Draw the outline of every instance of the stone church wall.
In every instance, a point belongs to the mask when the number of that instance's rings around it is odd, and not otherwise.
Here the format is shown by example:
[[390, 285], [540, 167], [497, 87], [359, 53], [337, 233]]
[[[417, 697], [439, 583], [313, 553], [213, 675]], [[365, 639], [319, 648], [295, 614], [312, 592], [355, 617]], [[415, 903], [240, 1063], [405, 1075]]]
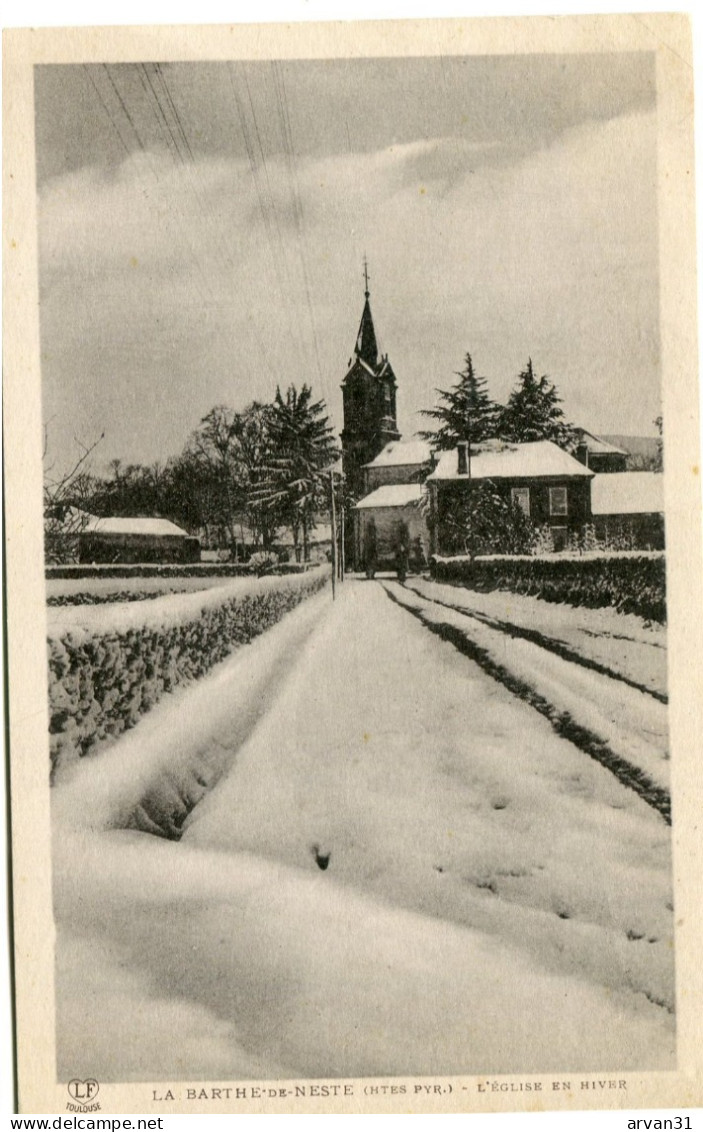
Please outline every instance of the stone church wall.
[[355, 513], [356, 541], [357, 559], [361, 568], [364, 564], [364, 550], [367, 528], [372, 518], [376, 527], [377, 561], [379, 569], [392, 569], [395, 565], [395, 558], [401, 522], [405, 523], [409, 532], [411, 562], [419, 539], [423, 557], [427, 562], [429, 553], [429, 533], [426, 519], [417, 505], [411, 504], [405, 507], [383, 507], [364, 509]]
[[403, 465], [366, 468], [366, 495], [380, 487], [389, 484], [404, 484], [422, 482], [421, 465], [412, 464]]

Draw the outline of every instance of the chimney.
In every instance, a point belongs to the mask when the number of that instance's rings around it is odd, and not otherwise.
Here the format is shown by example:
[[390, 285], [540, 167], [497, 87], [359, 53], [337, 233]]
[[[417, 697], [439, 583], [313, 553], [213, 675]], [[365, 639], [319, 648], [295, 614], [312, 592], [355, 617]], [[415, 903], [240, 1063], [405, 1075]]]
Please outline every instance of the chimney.
[[460, 441], [457, 446], [458, 460], [457, 470], [459, 475], [468, 475], [468, 441]]

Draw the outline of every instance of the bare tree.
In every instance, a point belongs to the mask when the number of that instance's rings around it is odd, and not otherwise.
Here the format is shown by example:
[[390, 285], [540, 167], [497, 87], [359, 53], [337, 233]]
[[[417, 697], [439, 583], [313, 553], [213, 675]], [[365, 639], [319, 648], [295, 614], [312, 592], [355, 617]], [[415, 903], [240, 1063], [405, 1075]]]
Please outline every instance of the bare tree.
[[75, 560], [78, 547], [78, 537], [91, 519], [87, 509], [95, 488], [95, 482], [89, 470], [89, 461], [94, 451], [104, 438], [104, 431], [95, 441], [88, 445], [76, 440], [80, 452], [72, 466], [66, 472], [56, 473], [55, 461], [49, 461], [48, 450], [48, 427], [45, 425], [43, 453], [43, 502], [45, 562], [54, 564]]

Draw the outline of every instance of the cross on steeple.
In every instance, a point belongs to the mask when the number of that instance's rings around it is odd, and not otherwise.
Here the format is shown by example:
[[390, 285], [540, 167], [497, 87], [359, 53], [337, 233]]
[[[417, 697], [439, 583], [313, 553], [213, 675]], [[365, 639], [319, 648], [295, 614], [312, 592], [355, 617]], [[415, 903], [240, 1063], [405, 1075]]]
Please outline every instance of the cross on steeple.
[[369, 280], [368, 271], [368, 265], [365, 253], [363, 263], [364, 267], [365, 289], [365, 296], [368, 300], [369, 296], [369, 292], [368, 285]]

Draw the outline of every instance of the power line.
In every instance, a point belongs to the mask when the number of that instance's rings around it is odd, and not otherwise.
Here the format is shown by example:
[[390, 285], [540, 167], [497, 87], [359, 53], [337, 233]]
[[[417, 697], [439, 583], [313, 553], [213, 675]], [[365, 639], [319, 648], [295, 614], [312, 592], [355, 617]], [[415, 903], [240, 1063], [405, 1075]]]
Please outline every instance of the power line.
[[82, 64], [84, 71], [91, 84], [121, 143], [127, 155], [131, 156], [131, 150], [123, 138], [116, 121], [108, 105], [104, 99], [88, 65]]
[[[183, 162], [192, 174], [193, 180], [197, 180], [197, 164], [184, 126], [173, 99], [164, 75], [159, 68], [159, 75], [160, 81], [170, 107], [177, 121], [177, 126], [184, 141], [186, 148], [192, 159], [191, 164]], [[218, 252], [226, 257], [226, 262], [233, 272], [237, 269], [230, 253], [231, 247], [228, 234], [226, 229], [221, 232], [217, 247]], [[256, 321], [250, 317], [249, 321], [261, 355], [267, 368], [272, 369], [266, 348], [260, 334]], [[200, 204], [203, 216], [207, 215], [207, 206], [194, 187], [194, 192]], [[209, 213], [212, 219], [218, 220], [214, 213]], [[247, 309], [240, 303], [244, 312], [249, 313]], [[160, 67], [156, 63], [154, 67]]]
[[[266, 232], [270, 252], [278, 285], [281, 295], [281, 305], [285, 312], [291, 338], [295, 340], [298, 353], [302, 353], [302, 342], [295, 319], [291, 319], [291, 315], [288, 297], [291, 287], [287, 257], [264, 150], [258, 125], [250, 88], [245, 74], [244, 77], [253, 127], [256, 138], [266, 185], [265, 190], [261, 180], [253, 142], [246, 117], [246, 112], [232, 73], [232, 64], [228, 63], [228, 75], [234, 96], [253, 180], [255, 185], [260, 211]], [[271, 216], [275, 226], [278, 246], [276, 249]]]
[[293, 212], [307, 305], [311, 328], [316, 362], [319, 377], [326, 400], [329, 400], [327, 385], [321, 366], [312, 299], [304, 247], [305, 240], [304, 221], [295, 157], [286, 90], [280, 64], [275, 61], [272, 64], [279, 115], [293, 203]]
[[143, 142], [120, 92], [116, 85], [110, 72], [108, 64], [104, 62], [103, 67], [117, 98], [124, 113], [134, 132], [140, 150], [146, 152]]
[[[144, 153], [155, 181], [159, 184], [159, 175], [152, 156], [144, 142], [135, 120], [126, 103], [107, 64], [102, 64], [103, 68], [111, 87], [120, 107], [130, 126], [140, 150]], [[186, 233], [191, 258], [202, 282], [202, 288], [196, 280], [193, 280], [202, 304], [206, 303], [205, 290], [209, 292], [212, 298], [212, 290], [196, 255], [192, 242]], [[101, 102], [105, 107], [117, 129], [116, 121], [108, 108], [96, 83], [90, 75], [92, 83]], [[126, 146], [127, 151], [130, 156], [132, 151]], [[121, 131], [117, 130], [121, 137]]]
[[[184, 156], [178, 137], [170, 123], [158, 92], [155, 88], [145, 62], [137, 65], [141, 82], [172, 161], [176, 164], [176, 158], [184, 170], [202, 217], [205, 222], [212, 218], [212, 214], [208, 215], [207, 206], [200, 194], [194, 177], [193, 166]], [[191, 241], [191, 251], [193, 259], [204, 281], [211, 298], [215, 298], [210, 282], [207, 278]], [[222, 256], [222, 250], [218, 242], [215, 246], [215, 258], [220, 257], [223, 268], [234, 269], [231, 259], [225, 260]], [[192, 154], [186, 137], [185, 144], [188, 150]], [[171, 94], [166, 89], [166, 94], [169, 99]]]

